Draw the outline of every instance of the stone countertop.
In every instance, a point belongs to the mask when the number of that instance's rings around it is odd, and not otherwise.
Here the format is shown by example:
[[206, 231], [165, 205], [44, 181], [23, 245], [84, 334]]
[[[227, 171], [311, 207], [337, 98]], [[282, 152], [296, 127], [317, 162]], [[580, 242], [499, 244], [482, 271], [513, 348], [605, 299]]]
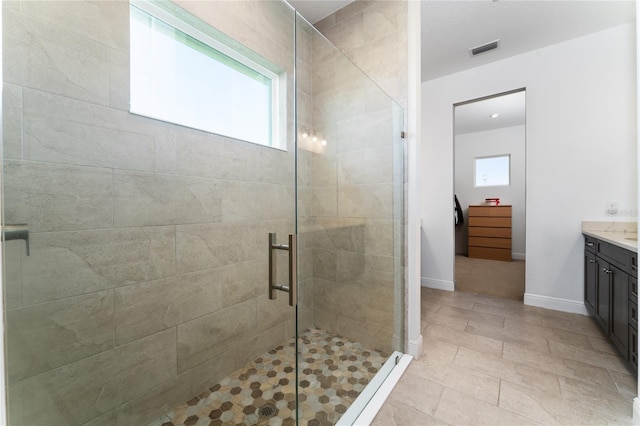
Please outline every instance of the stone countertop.
[[636, 253], [638, 252], [637, 231], [637, 222], [582, 222], [582, 234], [593, 237], [610, 243]]

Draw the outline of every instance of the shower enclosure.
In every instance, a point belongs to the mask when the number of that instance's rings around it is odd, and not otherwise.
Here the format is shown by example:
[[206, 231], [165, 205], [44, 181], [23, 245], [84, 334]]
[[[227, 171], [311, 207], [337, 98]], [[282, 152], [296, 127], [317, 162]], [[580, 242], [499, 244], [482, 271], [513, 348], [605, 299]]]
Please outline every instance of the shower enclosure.
[[[180, 1], [151, 3], [199, 33], [218, 39], [224, 49], [234, 49], [275, 74], [269, 125], [271, 140], [265, 145], [147, 116], [129, 108], [135, 83], [130, 71], [137, 54], [131, 49], [132, 16], [148, 2], [108, 1], [5, 1], [2, 5], [3, 68], [2, 233], [7, 405], [10, 425], [95, 425], [192, 424], [203, 416], [216, 423], [298, 424], [353, 421], [368, 383], [380, 381], [393, 363], [384, 359], [404, 347], [403, 233], [404, 229], [403, 110], [285, 2], [277, 1]], [[183, 44], [208, 52], [200, 41], [180, 35]], [[187, 94], [178, 90], [176, 102]]]

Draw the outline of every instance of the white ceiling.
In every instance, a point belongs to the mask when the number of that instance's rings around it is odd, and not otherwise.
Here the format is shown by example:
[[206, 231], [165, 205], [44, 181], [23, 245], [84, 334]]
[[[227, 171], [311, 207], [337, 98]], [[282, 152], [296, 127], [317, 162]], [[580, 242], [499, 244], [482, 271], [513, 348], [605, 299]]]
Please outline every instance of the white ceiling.
[[[493, 62], [622, 24], [635, 21], [635, 5], [634, 0], [428, 0], [421, 0], [421, 42], [422, 82]], [[456, 134], [466, 133], [524, 124], [524, 91], [514, 96], [493, 99], [456, 108]], [[289, 0], [290, 4], [310, 22], [315, 23], [349, 4], [353, 0]], [[499, 48], [473, 57], [469, 53], [469, 49], [493, 41], [500, 38]], [[494, 112], [499, 112], [502, 116], [492, 120], [487, 117]], [[516, 102], [511, 106], [507, 105], [511, 101]]]
[[[422, 37], [422, 81], [428, 80], [475, 67], [581, 36], [635, 20], [634, 1], [556, 1], [481, 0], [471, 1], [422, 1], [421, 17]], [[500, 48], [471, 58], [468, 49], [500, 38]]]
[[[483, 100], [458, 106], [455, 109], [455, 135], [483, 131], [492, 130], [505, 127], [510, 127], [525, 124], [525, 91], [520, 91], [506, 95]], [[494, 113], [500, 114], [494, 118], [490, 117]]]
[[[422, 82], [475, 67], [591, 33], [624, 23], [635, 21], [635, 8], [633, 0], [586, 0], [443, 0], [421, 0], [422, 54]], [[289, 0], [290, 4], [300, 12], [309, 22], [314, 23], [352, 2], [352, 0]], [[471, 58], [468, 49], [500, 38], [500, 48]]]

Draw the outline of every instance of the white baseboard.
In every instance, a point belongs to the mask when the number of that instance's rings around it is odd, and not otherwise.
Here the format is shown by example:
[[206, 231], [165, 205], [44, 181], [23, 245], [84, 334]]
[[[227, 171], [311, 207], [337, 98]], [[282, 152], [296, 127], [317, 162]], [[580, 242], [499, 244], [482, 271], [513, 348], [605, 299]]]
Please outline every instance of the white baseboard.
[[636, 396], [633, 401], [633, 412], [632, 425], [636, 426], [640, 426], [640, 402], [638, 398]]
[[524, 304], [527, 305], [540, 307], [548, 309], [572, 313], [576, 313], [584, 315], [589, 315], [582, 301], [578, 301], [560, 298], [525, 293], [524, 298]]
[[448, 291], [454, 291], [455, 286], [453, 281], [449, 281], [422, 277], [421, 280], [421, 286], [436, 289]]
[[416, 340], [409, 340], [408, 347], [408, 354], [412, 356], [415, 359], [419, 359], [419, 358], [422, 354], [424, 348], [423, 345], [423, 337], [421, 333]]
[[526, 255], [524, 254], [526, 253], [514, 253], [513, 251], [512, 255], [512, 259], [517, 260], [525, 260]]

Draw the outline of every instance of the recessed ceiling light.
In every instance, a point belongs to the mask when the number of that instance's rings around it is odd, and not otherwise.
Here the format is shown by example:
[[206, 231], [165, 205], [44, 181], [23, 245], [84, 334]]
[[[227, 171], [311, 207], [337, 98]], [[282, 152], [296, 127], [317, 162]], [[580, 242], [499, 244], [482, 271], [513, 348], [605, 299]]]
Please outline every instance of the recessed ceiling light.
[[501, 114], [497, 113], [494, 113], [489, 116], [491, 118], [496, 118]]

